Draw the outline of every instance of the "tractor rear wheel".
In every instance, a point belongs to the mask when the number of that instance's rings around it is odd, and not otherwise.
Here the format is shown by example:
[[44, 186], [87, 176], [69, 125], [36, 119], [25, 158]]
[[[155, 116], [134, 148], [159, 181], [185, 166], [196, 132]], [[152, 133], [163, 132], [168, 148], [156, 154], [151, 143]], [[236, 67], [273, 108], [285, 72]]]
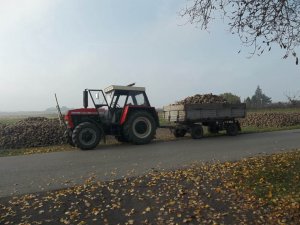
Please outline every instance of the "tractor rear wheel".
[[192, 126], [191, 129], [191, 135], [193, 139], [201, 139], [203, 136], [204, 130], [203, 132], [203, 127], [200, 125], [196, 124]]
[[72, 140], [75, 146], [81, 149], [82, 150], [87, 150], [94, 149], [99, 143], [101, 139], [101, 133], [99, 128], [95, 125], [89, 122], [84, 122], [76, 126], [72, 134]]
[[156, 124], [154, 119], [153, 116], [149, 113], [145, 111], [138, 111], [132, 113], [124, 125], [123, 130], [124, 138], [130, 142], [131, 142], [138, 145], [145, 144], [149, 143], [154, 137], [156, 132]]

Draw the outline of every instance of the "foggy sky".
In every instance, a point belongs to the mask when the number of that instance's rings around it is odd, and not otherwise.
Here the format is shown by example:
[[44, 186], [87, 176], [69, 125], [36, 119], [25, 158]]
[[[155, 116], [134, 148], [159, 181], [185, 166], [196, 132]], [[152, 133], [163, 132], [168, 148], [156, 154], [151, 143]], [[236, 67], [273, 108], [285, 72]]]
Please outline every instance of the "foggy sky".
[[0, 6], [0, 111], [42, 110], [55, 105], [54, 93], [58, 94], [61, 105], [72, 107], [82, 107], [82, 90], [86, 88], [100, 89], [113, 84], [125, 85], [133, 82], [146, 87], [151, 104], [158, 107], [197, 93], [220, 93], [231, 92], [241, 96], [242, 100], [248, 96], [252, 96], [257, 86], [260, 85], [264, 93], [271, 97], [273, 101], [286, 101], [285, 93], [295, 93], [300, 90], [300, 79], [299, 66], [294, 65], [294, 59], [282, 60], [284, 53], [274, 47], [271, 52], [259, 57], [247, 58], [250, 49], [242, 48], [242, 52], [237, 54], [241, 48], [239, 40], [226, 31], [227, 28], [222, 21], [216, 20], [207, 32], [187, 23], [187, 18], [181, 18], [178, 13], [185, 5], [185, 0], [154, 0], [150, 1], [130, 0], [89, 0], [85, 1], [79, 0], [2, 0]]

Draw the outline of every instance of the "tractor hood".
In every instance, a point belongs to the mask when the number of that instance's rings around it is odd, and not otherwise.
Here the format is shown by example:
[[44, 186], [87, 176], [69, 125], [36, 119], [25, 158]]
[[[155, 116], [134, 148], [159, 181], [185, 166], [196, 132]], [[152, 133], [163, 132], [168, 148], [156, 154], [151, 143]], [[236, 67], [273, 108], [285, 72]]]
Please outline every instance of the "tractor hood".
[[97, 114], [97, 110], [94, 108], [81, 108], [77, 109], [70, 110], [67, 112], [67, 116], [69, 113], [69, 115], [73, 115], [88, 114]]
[[66, 125], [67, 123], [68, 128], [74, 128], [73, 119], [72, 121], [72, 116], [89, 115], [99, 115], [104, 113], [107, 111], [104, 109], [99, 108], [97, 112], [97, 109], [93, 108], [78, 108], [80, 109], [75, 109], [67, 111], [67, 112], [64, 118]]

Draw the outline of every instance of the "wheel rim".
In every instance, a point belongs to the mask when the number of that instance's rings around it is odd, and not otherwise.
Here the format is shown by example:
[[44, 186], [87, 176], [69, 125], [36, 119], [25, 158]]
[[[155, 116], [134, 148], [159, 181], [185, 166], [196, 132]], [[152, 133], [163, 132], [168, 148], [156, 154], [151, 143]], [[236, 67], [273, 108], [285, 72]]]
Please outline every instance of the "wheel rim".
[[151, 123], [149, 119], [145, 117], [140, 117], [136, 119], [133, 124], [133, 132], [136, 137], [141, 138], [141, 139], [146, 138], [150, 135], [152, 128], [152, 127]]
[[97, 134], [95, 130], [90, 128], [86, 128], [82, 130], [79, 135], [79, 139], [80, 143], [81, 143], [85, 145], [91, 145], [95, 143], [93, 142], [95, 142], [97, 138]]

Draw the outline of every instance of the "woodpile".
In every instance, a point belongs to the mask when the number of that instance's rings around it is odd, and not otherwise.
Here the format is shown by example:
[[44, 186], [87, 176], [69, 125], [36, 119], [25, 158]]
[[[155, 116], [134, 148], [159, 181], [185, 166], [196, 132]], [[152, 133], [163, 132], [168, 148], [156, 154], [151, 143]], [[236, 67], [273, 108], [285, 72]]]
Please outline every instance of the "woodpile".
[[212, 93], [208, 94], [202, 94], [204, 95], [197, 94], [193, 96], [188, 97], [182, 100], [175, 103], [175, 105], [180, 105], [195, 104], [212, 103], [227, 103], [227, 101], [222, 97], [217, 95], [213, 95]]
[[284, 127], [291, 126], [300, 125], [300, 112], [269, 112], [259, 113], [251, 112], [249, 113], [248, 113], [245, 119], [240, 119], [241, 126], [246, 127], [255, 127], [260, 128], [275, 127], [279, 128], [280, 127]]
[[14, 124], [9, 125], [5, 125], [1, 124], [0, 127], [0, 149], [24, 148], [54, 145], [65, 143], [66, 141], [64, 137], [64, 129], [61, 128], [58, 119], [50, 119], [42, 117], [33, 117], [24, 119]]

